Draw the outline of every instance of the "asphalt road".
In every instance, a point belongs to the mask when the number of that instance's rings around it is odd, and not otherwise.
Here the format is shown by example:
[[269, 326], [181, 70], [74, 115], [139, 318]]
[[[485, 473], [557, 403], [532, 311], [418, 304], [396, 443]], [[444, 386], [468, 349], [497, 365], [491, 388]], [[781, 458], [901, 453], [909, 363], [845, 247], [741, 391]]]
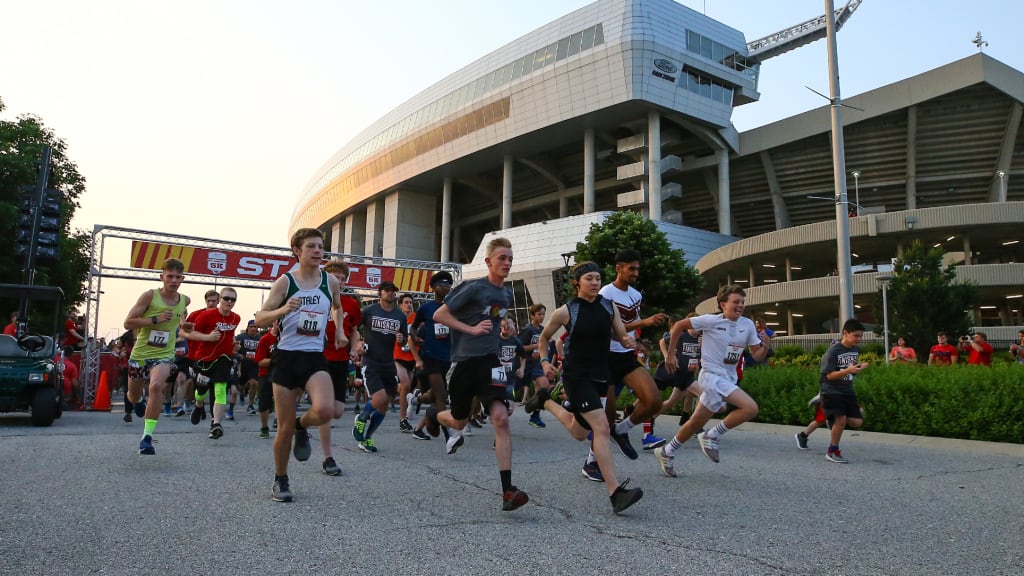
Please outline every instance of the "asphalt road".
[[[205, 423], [195, 428], [184, 418], [161, 419], [154, 458], [136, 454], [142, 424], [124, 424], [115, 404], [114, 413], [68, 413], [51, 428], [33, 428], [24, 416], [0, 415], [0, 478], [3, 488], [0, 528], [0, 574], [398, 574], [402, 575], [663, 574], [868, 574], [1019, 575], [1024, 572], [1024, 446], [850, 432], [842, 442], [849, 466], [824, 460], [825, 433], [811, 436], [811, 451], [797, 451], [792, 436], [798, 428], [747, 424], [724, 437], [720, 465], [706, 460], [692, 441], [676, 456], [677, 479], [663, 477], [651, 453], [632, 462], [615, 452], [620, 474], [645, 490], [644, 499], [621, 515], [613, 515], [604, 487], [579, 475], [586, 446], [572, 441], [550, 416], [547, 430], [531, 429], [521, 411], [513, 415], [514, 483], [529, 493], [531, 502], [515, 512], [502, 512], [489, 426], [476, 432], [455, 455], [445, 455], [441, 440], [419, 441], [398, 432], [398, 418], [390, 414], [375, 437], [380, 453], [361, 453], [350, 436], [351, 411], [335, 427], [333, 446], [344, 475], [330, 478], [320, 472], [320, 443], [315, 433], [311, 461], [289, 465], [295, 503], [273, 503], [269, 497], [273, 477], [270, 441], [257, 439], [258, 418], [242, 414], [227, 424], [224, 439], [208, 440]], [[658, 433], [671, 434], [676, 418], [661, 418]]]

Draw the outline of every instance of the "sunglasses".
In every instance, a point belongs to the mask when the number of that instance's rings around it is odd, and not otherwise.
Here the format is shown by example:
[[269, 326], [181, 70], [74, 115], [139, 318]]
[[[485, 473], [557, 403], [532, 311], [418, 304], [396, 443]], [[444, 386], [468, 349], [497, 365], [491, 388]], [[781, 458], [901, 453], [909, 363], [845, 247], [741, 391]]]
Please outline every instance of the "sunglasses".
[[238, 299], [236, 297], [232, 297], [222, 296], [221, 299], [222, 300], [229, 302], [234, 302]]

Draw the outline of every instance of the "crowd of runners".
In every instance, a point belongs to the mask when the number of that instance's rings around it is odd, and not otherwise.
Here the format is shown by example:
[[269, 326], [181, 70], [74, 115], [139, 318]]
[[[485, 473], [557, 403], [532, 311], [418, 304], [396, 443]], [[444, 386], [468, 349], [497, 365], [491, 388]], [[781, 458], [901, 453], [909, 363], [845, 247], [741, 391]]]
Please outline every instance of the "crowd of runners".
[[[163, 263], [160, 287], [142, 293], [123, 324], [136, 335], [130, 355], [124, 419], [130, 423], [132, 413], [145, 421], [138, 453], [155, 455], [154, 436], [160, 416], [189, 416], [194, 426], [209, 418], [209, 437], [213, 442], [224, 436], [224, 420], [233, 420], [236, 403], [260, 418], [259, 438], [273, 439], [273, 501], [293, 501], [288, 468], [292, 457], [301, 462], [311, 458], [310, 429], [318, 429], [323, 473], [338, 476], [342, 471], [332, 452], [331, 422], [342, 417], [350, 391], [358, 404], [351, 433], [361, 451], [377, 453], [374, 437], [397, 401], [397, 427], [414, 440], [442, 437], [447, 455], [455, 454], [473, 428], [491, 425], [504, 511], [515, 510], [530, 501], [527, 493], [513, 484], [510, 418], [519, 402], [530, 416], [529, 425], [544, 428], [543, 411], [589, 448], [581, 470], [586, 479], [605, 483], [613, 511], [619, 513], [642, 499], [643, 491], [617, 476], [612, 447], [633, 461], [640, 457], [630, 437], [633, 428], [641, 426], [640, 449], [652, 452], [664, 476], [675, 477], [674, 454], [693, 436], [706, 458], [719, 463], [722, 436], [757, 415], [758, 404], [738, 386], [745, 352], [759, 362], [770, 350], [770, 337], [743, 314], [745, 293], [738, 285], [723, 286], [717, 296], [720, 313], [679, 318], [663, 314], [641, 317], [642, 294], [635, 288], [642, 264], [639, 252], [624, 249], [615, 256], [615, 278], [604, 285], [599, 264], [580, 261], [570, 272], [577, 296], [551, 313], [540, 303], [529, 308], [529, 324], [520, 330], [509, 312], [511, 296], [504, 285], [514, 260], [511, 242], [500, 237], [486, 247], [487, 276], [454, 285], [451, 273], [438, 271], [428, 281], [435, 298], [418, 306], [391, 282], [380, 283], [376, 302], [364, 307], [345, 290], [349, 267], [337, 259], [324, 264], [323, 236], [317, 229], [300, 229], [290, 240], [297, 265], [276, 280], [255, 317], [244, 325], [235, 310], [238, 294], [230, 286], [204, 294], [205, 308], [188, 313], [190, 299], [180, 292], [185, 266], [172, 258]], [[859, 426], [864, 420], [851, 385], [855, 374], [866, 367], [857, 357], [863, 326], [851, 320], [822, 361], [820, 411], [832, 430], [827, 460], [845, 464], [838, 446], [844, 428]], [[674, 435], [666, 439], [654, 435], [655, 418], [682, 401], [685, 412]], [[652, 373], [645, 364], [646, 352], [638, 342], [639, 330], [665, 334], [658, 340], [664, 360]], [[635, 399], [619, 418], [616, 398], [626, 387]], [[705, 430], [708, 421], [727, 406], [733, 407], [715, 427]], [[806, 449], [806, 434], [795, 438]], [[309, 406], [299, 415], [300, 400]]]

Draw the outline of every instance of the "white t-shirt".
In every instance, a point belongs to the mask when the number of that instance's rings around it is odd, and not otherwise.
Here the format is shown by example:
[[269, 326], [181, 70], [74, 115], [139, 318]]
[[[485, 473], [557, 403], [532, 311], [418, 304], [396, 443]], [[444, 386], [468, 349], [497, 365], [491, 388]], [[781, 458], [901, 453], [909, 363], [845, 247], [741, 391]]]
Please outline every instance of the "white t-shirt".
[[736, 364], [741, 361], [744, 349], [748, 346], [760, 345], [761, 341], [753, 321], [745, 317], [741, 317], [736, 321], [728, 320], [720, 313], [697, 316], [690, 319], [694, 329], [702, 332], [701, 355], [701, 369], [710, 373], [730, 379], [734, 384], [737, 380]]
[[[618, 310], [622, 321], [624, 325], [640, 320], [640, 311], [642, 296], [640, 292], [629, 285], [626, 290], [621, 290], [611, 283], [601, 288], [599, 294], [613, 303]], [[610, 351], [620, 353], [627, 352], [631, 353], [635, 351], [624, 347], [617, 339], [612, 339], [610, 345]], [[631, 330], [628, 334], [636, 339], [638, 330]]]

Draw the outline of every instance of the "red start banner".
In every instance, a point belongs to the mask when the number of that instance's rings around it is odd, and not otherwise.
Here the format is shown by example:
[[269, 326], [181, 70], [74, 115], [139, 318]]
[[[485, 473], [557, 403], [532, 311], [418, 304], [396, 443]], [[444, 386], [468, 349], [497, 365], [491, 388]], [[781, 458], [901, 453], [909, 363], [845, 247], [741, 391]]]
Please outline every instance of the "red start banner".
[[[226, 278], [273, 281], [282, 274], [291, 270], [296, 264], [295, 258], [288, 256], [214, 249], [144, 241], [132, 241], [131, 267], [140, 269], [159, 270], [167, 258], [176, 258], [184, 263], [186, 274]], [[384, 281], [394, 282], [400, 291], [429, 292], [429, 279], [435, 270], [420, 269], [348, 262], [350, 273], [347, 285], [354, 288], [375, 289]]]

